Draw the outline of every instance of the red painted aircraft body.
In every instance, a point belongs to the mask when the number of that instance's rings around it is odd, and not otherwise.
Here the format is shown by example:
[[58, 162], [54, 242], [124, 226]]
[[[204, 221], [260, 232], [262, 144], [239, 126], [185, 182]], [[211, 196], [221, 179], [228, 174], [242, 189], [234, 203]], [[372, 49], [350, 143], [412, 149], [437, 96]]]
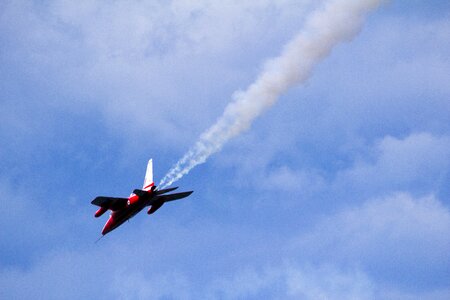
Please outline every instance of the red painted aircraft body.
[[147, 213], [152, 214], [166, 202], [172, 201], [184, 198], [190, 195], [193, 191], [171, 194], [165, 194], [176, 189], [176, 187], [162, 190], [158, 190], [154, 184], [153, 179], [153, 169], [152, 160], [149, 160], [147, 167], [146, 175], [143, 188], [142, 190], [136, 189], [133, 192], [128, 198], [105, 197], [101, 196], [95, 198], [91, 203], [100, 207], [95, 213], [94, 217], [99, 217], [109, 210], [112, 210], [109, 218], [103, 228], [102, 235], [105, 235], [121, 225], [139, 212], [147, 206], [150, 206]]

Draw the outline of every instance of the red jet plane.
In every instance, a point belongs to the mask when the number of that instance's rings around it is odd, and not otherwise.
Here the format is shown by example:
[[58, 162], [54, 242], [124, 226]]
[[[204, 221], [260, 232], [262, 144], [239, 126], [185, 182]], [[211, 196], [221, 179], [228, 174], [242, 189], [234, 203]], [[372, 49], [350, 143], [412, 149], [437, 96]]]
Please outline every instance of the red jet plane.
[[103, 236], [115, 229], [135, 215], [147, 206], [151, 206], [148, 210], [147, 214], [152, 214], [162, 206], [166, 202], [181, 199], [189, 196], [193, 191], [171, 194], [165, 194], [178, 188], [177, 187], [160, 190], [157, 189], [153, 181], [153, 168], [152, 159], [150, 159], [147, 166], [146, 174], [144, 183], [143, 190], [135, 189], [128, 198], [123, 198], [105, 197], [103, 196], [97, 197], [90, 203], [100, 207], [95, 213], [95, 217], [99, 217], [105, 213], [108, 209], [112, 211], [108, 220], [102, 230], [102, 236]]

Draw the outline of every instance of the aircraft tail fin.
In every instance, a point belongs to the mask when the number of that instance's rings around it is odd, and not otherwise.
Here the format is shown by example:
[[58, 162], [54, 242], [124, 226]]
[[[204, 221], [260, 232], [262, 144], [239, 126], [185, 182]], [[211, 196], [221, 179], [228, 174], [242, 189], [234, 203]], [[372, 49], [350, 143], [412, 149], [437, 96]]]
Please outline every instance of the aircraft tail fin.
[[150, 190], [153, 185], [154, 187], [153, 174], [153, 163], [151, 158], [148, 162], [147, 167], [145, 178], [143, 186], [143, 190], [147, 190], [146, 191]]

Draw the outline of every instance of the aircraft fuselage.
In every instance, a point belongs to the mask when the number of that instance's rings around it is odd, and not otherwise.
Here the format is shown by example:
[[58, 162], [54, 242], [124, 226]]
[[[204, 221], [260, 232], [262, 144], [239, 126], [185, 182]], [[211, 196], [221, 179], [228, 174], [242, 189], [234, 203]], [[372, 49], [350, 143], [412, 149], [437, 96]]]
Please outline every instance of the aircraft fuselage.
[[[104, 227], [102, 231], [102, 236], [110, 232], [115, 229], [134, 216], [147, 206], [150, 201], [153, 197], [149, 194], [150, 197], [140, 197], [134, 202], [128, 201], [127, 207], [123, 209], [111, 212], [109, 218]], [[135, 195], [130, 197], [130, 199], [135, 196]]]

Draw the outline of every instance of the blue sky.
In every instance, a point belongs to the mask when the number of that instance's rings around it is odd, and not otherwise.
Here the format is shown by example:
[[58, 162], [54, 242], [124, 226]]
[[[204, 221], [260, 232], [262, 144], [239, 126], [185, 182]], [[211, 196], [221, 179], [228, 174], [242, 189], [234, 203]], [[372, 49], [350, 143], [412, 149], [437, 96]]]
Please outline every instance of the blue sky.
[[278, 55], [285, 43], [302, 28], [306, 17], [325, 1], [195, 1], [110, 1], [3, 1], [0, 5], [0, 198], [4, 216], [0, 220], [0, 299], [78, 299], [82, 298], [147, 299], [444, 299], [450, 298], [450, 6], [448, 1], [392, 1], [370, 14], [361, 32], [352, 40], [337, 47], [315, 70], [306, 84], [292, 88], [245, 132], [177, 183], [181, 189], [196, 191], [188, 199], [166, 205], [152, 217], [142, 213], [94, 245], [107, 218], [95, 219], [91, 200], [98, 195], [125, 196], [142, 184], [147, 160], [153, 157], [156, 181], [190, 148], [200, 134], [220, 116], [234, 92], [251, 84], [268, 58]]

